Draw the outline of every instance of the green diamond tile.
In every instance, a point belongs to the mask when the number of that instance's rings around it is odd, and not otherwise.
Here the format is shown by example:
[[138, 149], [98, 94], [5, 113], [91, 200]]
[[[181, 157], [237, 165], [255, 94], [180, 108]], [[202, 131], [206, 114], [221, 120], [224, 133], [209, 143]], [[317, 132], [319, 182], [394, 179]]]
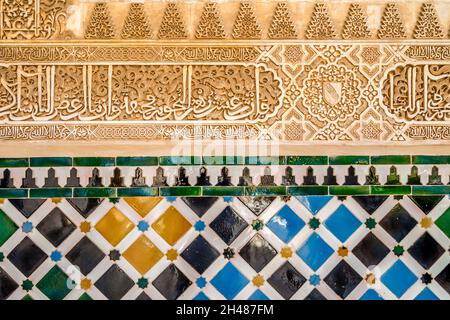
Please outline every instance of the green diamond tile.
[[448, 208], [435, 222], [436, 226], [443, 231], [446, 235], [446, 236], [450, 238], [450, 208]]
[[18, 228], [18, 227], [1, 209], [0, 212], [0, 246], [2, 246], [15, 232]]
[[43, 293], [51, 300], [62, 300], [72, 289], [67, 285], [70, 283], [70, 279], [68, 282], [68, 277], [58, 266], [54, 266], [39, 282], [36, 286], [39, 290]]

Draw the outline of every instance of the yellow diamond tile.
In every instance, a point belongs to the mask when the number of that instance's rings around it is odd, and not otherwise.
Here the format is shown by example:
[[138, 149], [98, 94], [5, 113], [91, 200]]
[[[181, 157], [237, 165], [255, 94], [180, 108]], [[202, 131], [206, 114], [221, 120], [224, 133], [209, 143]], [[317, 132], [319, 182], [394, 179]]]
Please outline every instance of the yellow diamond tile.
[[115, 207], [113, 207], [97, 224], [95, 227], [100, 234], [108, 241], [115, 247], [134, 227], [133, 222], [127, 218], [124, 214]]
[[161, 202], [162, 198], [156, 197], [132, 197], [128, 198], [123, 198], [123, 200], [135, 210], [141, 217], [145, 217], [155, 206]]
[[153, 229], [170, 245], [174, 245], [192, 226], [189, 221], [185, 219], [183, 215], [175, 208], [171, 205], [152, 225]]
[[145, 235], [141, 235], [123, 254], [123, 257], [139, 272], [143, 275], [149, 271], [164, 255]]

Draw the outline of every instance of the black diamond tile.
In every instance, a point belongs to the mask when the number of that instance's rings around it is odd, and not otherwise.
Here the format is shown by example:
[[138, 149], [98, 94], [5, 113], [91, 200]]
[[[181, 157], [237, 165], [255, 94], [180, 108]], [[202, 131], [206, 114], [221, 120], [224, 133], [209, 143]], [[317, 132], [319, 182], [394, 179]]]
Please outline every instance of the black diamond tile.
[[46, 260], [48, 256], [37, 246], [27, 237], [13, 249], [8, 256], [9, 261], [15, 265], [27, 278]]
[[314, 288], [306, 298], [305, 296], [305, 300], [327, 300], [316, 288], [315, 289]]
[[244, 260], [257, 272], [261, 271], [276, 255], [277, 251], [272, 247], [268, 241], [258, 234], [256, 234], [240, 251], [239, 253]]
[[427, 214], [432, 210], [433, 210], [438, 203], [444, 198], [443, 194], [442, 196], [409, 196], [410, 199], [426, 214]]
[[144, 292], [143, 292], [134, 300], [153, 300]]
[[69, 198], [71, 199], [67, 199], [68, 203], [72, 205], [84, 218], [88, 218], [91, 213], [102, 203], [103, 199], [99, 198]]
[[268, 283], [282, 296], [286, 299], [290, 299], [299, 289], [306, 281], [306, 278], [299, 273], [289, 262], [285, 262], [278, 270], [274, 272], [270, 278], [268, 279]]
[[238, 199], [251, 211], [257, 216], [258, 216], [277, 198], [273, 197], [267, 197], [263, 196], [251, 197], [247, 196], [245, 197], [239, 197]]
[[445, 251], [433, 237], [426, 231], [421, 237], [416, 240], [416, 242], [407, 250], [410, 254], [420, 265], [426, 269], [429, 269], [442, 255]]
[[0, 300], [6, 300], [19, 286], [1, 267], [0, 270]]
[[43, 199], [9, 199], [9, 202], [20, 212], [27, 218], [28, 218], [47, 200]]
[[221, 238], [226, 244], [230, 245], [248, 225], [232, 208], [228, 206], [211, 222], [210, 226]]
[[48, 240], [56, 247], [60, 245], [76, 228], [76, 227], [64, 214], [57, 206], [38, 224], [37, 228], [42, 235]]
[[195, 239], [191, 243], [182, 253], [181, 257], [189, 263], [195, 270], [201, 274], [215, 261], [220, 254], [218, 250], [217, 250], [212, 246], [200, 235]]
[[367, 267], [376, 265], [383, 260], [385, 256], [390, 252], [389, 248], [383, 244], [383, 242], [378, 239], [374, 234], [370, 232], [366, 236], [352, 251], [355, 256]]
[[85, 237], [74, 246], [66, 256], [67, 259], [74, 265], [79, 267], [81, 272], [85, 275], [89, 274], [94, 268], [105, 256], [105, 255], [89, 238]]
[[398, 242], [400, 242], [414, 227], [418, 222], [412, 218], [409, 214], [400, 204], [396, 204], [388, 214], [380, 221], [380, 225]]
[[120, 300], [134, 285], [134, 283], [130, 277], [119, 267], [114, 263], [108, 270], [95, 284], [96, 287], [110, 300]]
[[192, 283], [174, 264], [170, 264], [152, 283], [156, 288], [166, 299], [170, 300], [174, 300], [178, 298]]
[[359, 203], [359, 205], [370, 214], [373, 214], [384, 202], [388, 197], [389, 196], [356, 196], [352, 198]]
[[330, 287], [333, 290], [342, 298], [344, 299], [354, 290], [357, 285], [361, 282], [362, 278], [348, 263], [343, 260], [327, 275], [327, 276], [324, 280]]
[[435, 279], [442, 287], [443, 288], [450, 294], [450, 264], [448, 264], [438, 275]]
[[183, 197], [182, 200], [200, 217], [202, 217], [214, 204], [218, 199], [217, 197]]

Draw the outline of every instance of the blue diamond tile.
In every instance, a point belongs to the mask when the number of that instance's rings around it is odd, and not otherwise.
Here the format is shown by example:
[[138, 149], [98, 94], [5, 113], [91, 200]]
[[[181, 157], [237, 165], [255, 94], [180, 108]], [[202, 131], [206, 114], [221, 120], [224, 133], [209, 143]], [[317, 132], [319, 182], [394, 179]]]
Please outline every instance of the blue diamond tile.
[[269, 300], [269, 299], [262, 291], [258, 289], [247, 299], [250, 300]]
[[314, 215], [318, 213], [333, 197], [331, 196], [298, 196], [297, 199], [300, 202]]
[[210, 300], [208, 296], [205, 293], [201, 292], [198, 294], [196, 294], [198, 295], [194, 297], [193, 300]]
[[384, 300], [375, 290], [371, 289], [369, 289], [361, 296], [360, 300]]
[[[247, 285], [249, 281], [233, 264], [229, 262], [225, 266], [210, 282], [226, 299], [231, 300]], [[232, 279], [232, 281], [229, 280]]]
[[288, 243], [305, 225], [303, 220], [295, 214], [295, 213], [289, 206], [285, 205], [278, 213], [271, 218], [267, 224], [267, 227], [279, 237], [283, 242]]
[[415, 300], [439, 300], [439, 298], [427, 287], [421, 291], [421, 293], [416, 296]]
[[416, 282], [418, 278], [416, 276], [401, 260], [398, 260], [393, 266], [382, 275], [381, 280], [383, 284], [399, 298]]
[[317, 233], [313, 233], [301, 246], [297, 251], [297, 253], [302, 259], [311, 269], [315, 271], [320, 268], [327, 259], [332, 255], [334, 251]]
[[328, 230], [332, 232], [341, 242], [345, 242], [358, 228], [362, 224], [351, 212], [345, 205], [341, 205], [324, 223]]

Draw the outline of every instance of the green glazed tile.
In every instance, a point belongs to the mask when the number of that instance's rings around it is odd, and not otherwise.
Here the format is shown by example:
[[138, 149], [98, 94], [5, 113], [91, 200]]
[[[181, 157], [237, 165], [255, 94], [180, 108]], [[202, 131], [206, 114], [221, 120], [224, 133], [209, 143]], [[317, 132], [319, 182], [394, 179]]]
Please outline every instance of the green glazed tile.
[[158, 188], [154, 187], [132, 187], [128, 188], [118, 188], [117, 191], [117, 196], [120, 197], [134, 197], [157, 196], [158, 194]]
[[71, 167], [72, 165], [72, 158], [68, 157], [37, 157], [33, 158], [30, 158], [30, 166], [33, 167]]
[[33, 301], [34, 299], [28, 294], [26, 295], [20, 300], [25, 301]]
[[103, 198], [116, 197], [116, 189], [114, 188], [74, 188], [73, 192], [73, 196], [75, 197], [92, 198]]
[[68, 276], [56, 265], [37, 283], [36, 287], [41, 291], [51, 300], [62, 300], [71, 290], [67, 285]]
[[206, 165], [241, 165], [245, 163], [245, 161], [244, 157], [240, 156], [203, 156], [203, 164]]
[[101, 167], [104, 166], [115, 166], [115, 158], [111, 157], [77, 157], [73, 159], [73, 165], [76, 166]]
[[157, 166], [158, 164], [158, 158], [156, 157], [117, 157], [116, 160], [116, 165], [119, 166]]
[[245, 195], [248, 196], [279, 196], [287, 195], [287, 187], [285, 186], [252, 186], [248, 187], [245, 187]]
[[369, 156], [335, 156], [333, 157], [329, 157], [329, 164], [332, 165], [365, 165], [369, 164]]
[[328, 163], [328, 157], [326, 156], [287, 156], [286, 159], [286, 164], [289, 165], [327, 165]]
[[296, 196], [309, 195], [328, 195], [328, 187], [326, 186], [289, 186], [288, 188], [287, 186], [287, 191], [288, 195]]
[[163, 165], [167, 166], [172, 165], [200, 165], [202, 162], [202, 158], [199, 156], [163, 156], [159, 157], [159, 165]]
[[27, 158], [0, 158], [0, 167], [4, 168], [23, 167], [28, 167], [29, 165], [29, 159]]
[[370, 186], [330, 186], [329, 189], [330, 195], [338, 195], [336, 196], [345, 195], [349, 195], [347, 196], [356, 195], [369, 195], [370, 193]]
[[411, 194], [411, 186], [370, 186], [370, 194], [375, 195], [406, 195]]
[[78, 300], [83, 301], [88, 301], [93, 300], [92, 297], [90, 297], [87, 293], [83, 293], [79, 298]]
[[0, 247], [15, 233], [18, 228], [18, 227], [14, 222], [14, 221], [9, 218], [1, 209], [0, 212]]
[[159, 192], [160, 196], [200, 196], [201, 194], [201, 187], [195, 186], [192, 187], [188, 186], [184, 187], [181, 186], [177, 187], [161, 187], [159, 188]]
[[13, 188], [9, 189], [0, 189], [0, 198], [28, 198], [28, 189], [16, 189]]
[[448, 238], [450, 238], [450, 208], [448, 208], [435, 222], [436, 226], [443, 231]]
[[433, 195], [437, 194], [442, 195], [450, 194], [450, 186], [442, 185], [438, 185], [436, 186], [413, 186], [412, 189], [412, 194], [415, 195]]
[[214, 186], [210, 187], [202, 187], [202, 195], [205, 196], [244, 196], [245, 192], [244, 187], [230, 186]]
[[382, 156], [371, 156], [371, 164], [376, 165], [391, 165], [410, 164], [411, 162], [411, 156], [407, 155], [384, 155]]
[[71, 198], [72, 196], [72, 189], [70, 188], [37, 188], [35, 189], [30, 189], [30, 198]]
[[245, 157], [245, 164], [248, 165], [284, 165], [286, 162], [286, 157], [284, 156], [248, 156], [250, 157]]
[[450, 164], [450, 156], [444, 155], [440, 156], [436, 155], [419, 155], [415, 156], [412, 156], [412, 163], [415, 164], [425, 164], [423, 165], [430, 164]]

